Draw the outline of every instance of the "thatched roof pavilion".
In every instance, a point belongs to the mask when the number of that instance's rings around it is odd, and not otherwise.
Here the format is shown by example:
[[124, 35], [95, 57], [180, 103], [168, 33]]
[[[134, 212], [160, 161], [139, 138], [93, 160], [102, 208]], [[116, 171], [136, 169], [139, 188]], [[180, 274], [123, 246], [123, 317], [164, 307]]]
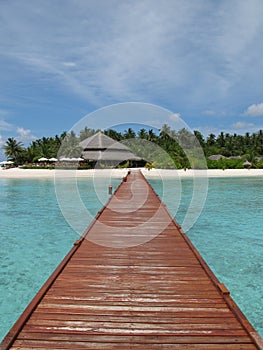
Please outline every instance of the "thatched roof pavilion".
[[208, 159], [213, 160], [218, 160], [226, 158], [226, 157], [220, 154], [215, 154], [217, 155], [212, 155], [208, 157]]
[[92, 136], [82, 141], [79, 145], [83, 149], [82, 153], [82, 157], [87, 160], [100, 161], [117, 161], [122, 162], [128, 160], [138, 160], [142, 159], [132, 153], [129, 148], [121, 143], [114, 140], [101, 132], [98, 132]]

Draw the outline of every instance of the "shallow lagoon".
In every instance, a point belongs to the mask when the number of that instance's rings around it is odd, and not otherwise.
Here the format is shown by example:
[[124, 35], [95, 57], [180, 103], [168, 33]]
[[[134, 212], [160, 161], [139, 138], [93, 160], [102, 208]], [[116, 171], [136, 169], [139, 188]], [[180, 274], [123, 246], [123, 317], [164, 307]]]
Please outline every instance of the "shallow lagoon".
[[[9, 179], [0, 179], [1, 224], [0, 269], [0, 339], [2, 339], [32, 298], [72, 246], [73, 242], [79, 237], [64, 219], [57, 202], [53, 179], [25, 179], [21, 180]], [[263, 267], [263, 178], [214, 178], [209, 180], [209, 189], [206, 203], [203, 212], [188, 234], [193, 242], [221, 282], [225, 283], [235, 300], [259, 333], [263, 336], [263, 285], [262, 281]], [[181, 199], [179, 203], [174, 197], [174, 187], [178, 185], [178, 181], [165, 180], [165, 195], [164, 200], [171, 212], [175, 214], [178, 222], [182, 222], [192, 196], [192, 179], [182, 179], [181, 184]], [[93, 179], [78, 179], [78, 187], [82, 199], [91, 214], [95, 215], [108, 198], [107, 190], [108, 180], [100, 179], [96, 181], [96, 191], [99, 197], [95, 194]], [[161, 197], [163, 193], [163, 183], [159, 180], [150, 179], [151, 184]], [[113, 188], [117, 186], [119, 179], [113, 179]], [[84, 221], [83, 225], [87, 226], [88, 222]]]

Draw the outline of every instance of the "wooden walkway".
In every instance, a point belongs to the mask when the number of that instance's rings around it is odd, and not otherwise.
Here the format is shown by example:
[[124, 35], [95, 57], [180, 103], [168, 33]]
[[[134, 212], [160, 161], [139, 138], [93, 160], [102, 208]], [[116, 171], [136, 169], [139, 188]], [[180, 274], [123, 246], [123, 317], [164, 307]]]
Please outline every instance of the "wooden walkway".
[[[46, 283], [5, 338], [1, 345], [1, 350], [10, 349], [132, 349], [245, 349], [263, 349], [262, 340], [232, 300], [227, 290], [216, 278], [179, 226], [172, 218], [164, 206], [140, 172], [132, 172], [119, 187], [108, 203], [99, 213], [84, 235], [90, 238], [93, 242], [82, 237], [75, 245]], [[98, 245], [99, 241], [107, 246]]]

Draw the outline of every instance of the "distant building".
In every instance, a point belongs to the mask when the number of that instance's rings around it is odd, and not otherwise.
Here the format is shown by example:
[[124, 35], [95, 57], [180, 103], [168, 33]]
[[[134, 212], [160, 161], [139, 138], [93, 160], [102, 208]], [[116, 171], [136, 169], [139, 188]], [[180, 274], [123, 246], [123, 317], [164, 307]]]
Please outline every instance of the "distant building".
[[212, 155], [208, 157], [208, 159], [213, 160], [217, 160], [222, 159], [227, 157], [224, 156], [219, 154], [217, 155]]
[[141, 158], [132, 153], [130, 149], [126, 146], [121, 143], [114, 140], [103, 133], [99, 132], [92, 136], [80, 142], [80, 146], [83, 150], [81, 154], [82, 158], [88, 161], [95, 162], [100, 162], [104, 163], [117, 165], [128, 160], [133, 161], [140, 161]]
[[243, 166], [247, 168], [251, 166], [253, 164], [251, 163], [247, 160], [243, 163]]

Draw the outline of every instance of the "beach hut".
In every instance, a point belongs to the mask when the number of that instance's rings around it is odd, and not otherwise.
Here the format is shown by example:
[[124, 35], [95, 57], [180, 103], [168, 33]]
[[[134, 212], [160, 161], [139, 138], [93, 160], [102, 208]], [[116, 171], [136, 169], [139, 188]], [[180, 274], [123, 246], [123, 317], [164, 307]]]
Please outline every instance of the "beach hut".
[[247, 160], [243, 163], [243, 165], [246, 169], [247, 168], [251, 166], [253, 164], [251, 163]]
[[121, 143], [114, 140], [101, 132], [98, 132], [92, 136], [80, 142], [80, 146], [83, 150], [81, 155], [85, 160], [95, 162], [103, 162], [107, 163], [118, 164], [128, 160], [137, 161], [141, 160], [141, 158], [132, 153], [130, 149], [125, 145]]
[[207, 158], [211, 160], [216, 160], [216, 161], [227, 157], [224, 156], [219, 154], [215, 155], [212, 155]]

